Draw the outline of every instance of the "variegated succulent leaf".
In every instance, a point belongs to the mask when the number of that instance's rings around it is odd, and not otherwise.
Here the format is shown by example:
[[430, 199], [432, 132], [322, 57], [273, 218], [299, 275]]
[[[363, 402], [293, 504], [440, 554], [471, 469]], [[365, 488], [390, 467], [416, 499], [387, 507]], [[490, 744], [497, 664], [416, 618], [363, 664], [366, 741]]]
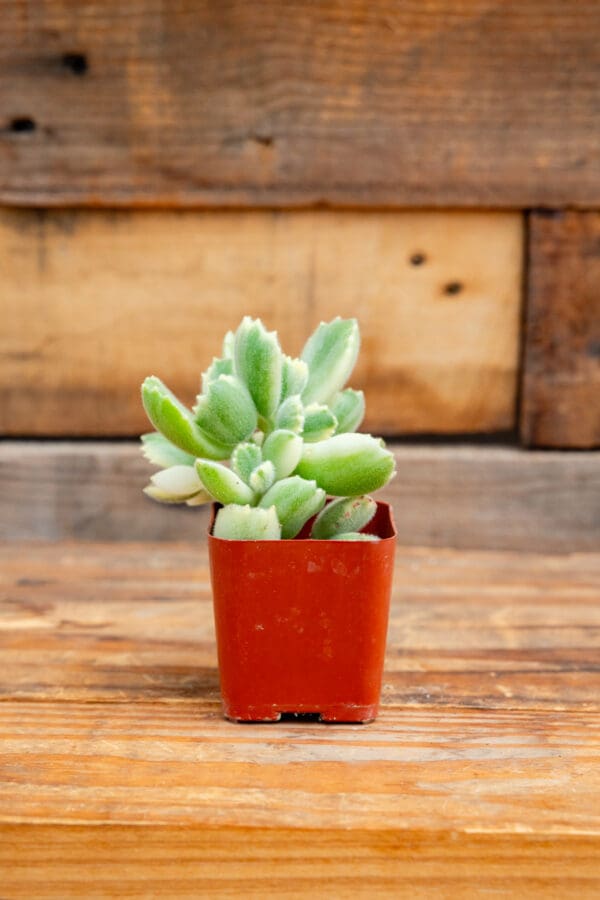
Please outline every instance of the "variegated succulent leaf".
[[309, 370], [308, 382], [302, 393], [304, 404], [315, 403], [329, 404], [335, 395], [342, 389], [354, 367], [358, 354], [360, 343], [359, 327], [356, 319], [342, 319], [338, 317], [328, 323], [321, 322], [307, 342], [300, 357], [308, 364]]
[[324, 491], [318, 487], [315, 481], [307, 480], [294, 475], [276, 482], [259, 501], [259, 506], [265, 508], [274, 506], [277, 512], [277, 516], [281, 524], [281, 534], [284, 539], [294, 538], [300, 531], [309, 518], [319, 512], [325, 502], [326, 496]]
[[309, 371], [307, 363], [301, 359], [283, 355], [282, 379], [281, 398], [282, 402], [292, 395], [301, 395], [308, 381]]
[[210, 502], [211, 498], [202, 485], [194, 466], [178, 464], [165, 469], [151, 476], [151, 483], [144, 490], [147, 495], [160, 502], [175, 503], [182, 503], [194, 499], [195, 505]]
[[141, 435], [142, 446], [141, 448], [143, 456], [153, 465], [165, 468], [170, 466], [179, 465], [193, 465], [195, 457], [175, 446], [169, 441], [159, 432], [151, 432]]
[[370, 493], [384, 486], [395, 473], [395, 464], [393, 455], [386, 449], [383, 441], [362, 433], [336, 435], [324, 441], [304, 445], [301, 459], [296, 468], [297, 474], [307, 479], [314, 479], [329, 495], [347, 497]]
[[250, 475], [249, 486], [254, 490], [257, 495], [263, 495], [272, 486], [275, 481], [275, 469], [272, 461], [266, 460], [256, 467]]
[[233, 374], [233, 362], [231, 358], [220, 358], [214, 357], [210, 366], [202, 375], [202, 393], [206, 393], [211, 383], [217, 380], [221, 374], [229, 375]]
[[301, 458], [303, 445], [302, 437], [292, 431], [284, 429], [276, 429], [270, 433], [264, 442], [262, 448], [263, 459], [269, 460], [273, 463], [277, 480], [284, 478], [292, 474]]
[[244, 505], [233, 504], [220, 509], [217, 514], [212, 533], [216, 538], [235, 540], [277, 540], [281, 538], [281, 528], [274, 505], [266, 509]]
[[253, 442], [240, 442], [233, 450], [230, 461], [233, 470], [246, 484], [250, 485], [250, 477], [252, 473], [262, 462], [262, 454], [260, 446]]
[[247, 386], [259, 415], [269, 420], [274, 414], [279, 404], [281, 392], [283, 357], [276, 333], [267, 331], [259, 318], [255, 320], [245, 316], [236, 332], [234, 352], [234, 370]]
[[257, 413], [251, 396], [245, 385], [237, 376], [221, 374], [217, 379], [209, 384], [206, 394], [200, 396], [194, 409], [195, 420], [202, 430], [215, 440], [232, 448], [238, 443], [245, 440], [252, 435], [257, 425]]
[[341, 534], [359, 532], [371, 521], [377, 509], [377, 504], [371, 497], [365, 496], [357, 497], [342, 497], [330, 502], [321, 510], [312, 527], [311, 537], [315, 539], [337, 539]]
[[229, 359], [233, 360], [235, 349], [235, 332], [229, 330], [225, 335], [223, 340], [222, 349], [222, 356]]
[[285, 429], [300, 434], [304, 427], [305, 416], [303, 403], [299, 394], [295, 394], [290, 396], [282, 402], [277, 411], [275, 418], [275, 427], [278, 429]]
[[365, 410], [365, 401], [363, 391], [358, 391], [348, 388], [336, 394], [331, 403], [330, 407], [338, 422], [336, 430], [337, 434], [353, 432], [358, 428], [364, 418]]
[[322, 441], [332, 436], [335, 432], [338, 424], [337, 419], [329, 407], [323, 404], [312, 403], [304, 408], [304, 425], [302, 433], [303, 440], [306, 442]]
[[195, 420], [193, 415], [164, 384], [158, 377], [150, 376], [142, 383], [142, 401], [148, 417], [156, 429], [169, 441], [181, 450], [195, 457], [202, 457], [221, 460], [229, 457], [231, 449], [203, 432]]
[[229, 504], [254, 505], [257, 499], [254, 491], [240, 479], [238, 475], [229, 468], [220, 463], [208, 460], [198, 459], [195, 465], [197, 473], [203, 486], [214, 499], [225, 505]]

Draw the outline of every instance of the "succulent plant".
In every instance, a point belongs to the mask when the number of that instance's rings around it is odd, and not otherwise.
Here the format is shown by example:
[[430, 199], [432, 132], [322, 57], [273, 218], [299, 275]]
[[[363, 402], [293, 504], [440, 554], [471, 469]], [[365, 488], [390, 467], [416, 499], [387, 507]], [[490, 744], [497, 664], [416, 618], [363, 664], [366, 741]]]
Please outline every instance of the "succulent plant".
[[314, 517], [310, 536], [318, 540], [378, 540], [363, 530], [376, 512], [376, 502], [366, 495], [384, 486], [394, 474], [394, 460], [381, 439], [355, 431], [363, 419], [365, 406], [363, 392], [344, 387], [356, 362], [360, 340], [357, 320], [336, 318], [317, 327], [297, 360], [283, 354], [276, 333], [267, 331], [259, 319], [244, 318], [235, 333], [227, 332], [221, 354], [202, 375], [201, 391], [192, 410], [184, 406], [157, 376], [146, 378], [142, 385], [142, 401], [147, 414], [156, 431], [142, 436], [142, 451], [150, 463], [162, 469], [153, 475], [144, 493], [160, 502], [195, 506], [214, 501], [221, 503], [212, 532], [219, 538], [243, 540], [292, 539], [298, 535], [308, 520]]

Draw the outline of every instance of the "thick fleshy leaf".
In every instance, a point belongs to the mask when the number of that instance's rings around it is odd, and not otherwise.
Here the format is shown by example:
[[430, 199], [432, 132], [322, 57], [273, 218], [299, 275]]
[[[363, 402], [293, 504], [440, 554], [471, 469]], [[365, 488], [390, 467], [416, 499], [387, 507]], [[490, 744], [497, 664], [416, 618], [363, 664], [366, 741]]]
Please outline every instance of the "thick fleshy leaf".
[[263, 459], [270, 460], [275, 467], [276, 479], [281, 479], [287, 477], [294, 471], [300, 460], [302, 454], [303, 442], [300, 436], [291, 431], [283, 429], [279, 429], [272, 432], [264, 441], [262, 448]]
[[283, 357], [281, 402], [291, 396], [301, 394], [308, 382], [309, 372], [307, 363], [303, 360], [298, 358], [294, 358], [284, 355]]
[[363, 420], [365, 412], [365, 401], [363, 392], [347, 388], [336, 395], [331, 403], [330, 407], [338, 422], [336, 433], [341, 434], [355, 431]]
[[360, 497], [343, 497], [328, 503], [320, 513], [312, 527], [311, 536], [316, 539], [331, 539], [341, 534], [360, 531], [373, 517], [377, 509], [377, 504], [373, 499], [367, 496]]
[[321, 323], [308, 340], [301, 354], [302, 358], [309, 366], [309, 377], [308, 382], [302, 394], [302, 398], [305, 404], [316, 402], [328, 404], [345, 384], [356, 362], [360, 344], [360, 335], [357, 321], [353, 319], [344, 320], [338, 317], [328, 323]]
[[196, 421], [202, 430], [218, 442], [231, 447], [248, 438], [255, 430], [257, 423], [256, 409], [247, 389], [237, 376], [221, 374], [214, 382], [209, 384], [206, 394], [198, 398], [194, 411]]
[[143, 488], [143, 492], [145, 495], [158, 502], [168, 504], [182, 504], [187, 503], [186, 498], [174, 498], [162, 491], [152, 484], [149, 484]]
[[373, 542], [377, 542], [381, 539], [377, 536], [372, 534], [354, 532], [342, 533], [344, 534], [335, 535], [330, 539], [334, 540], [351, 541]]
[[210, 384], [218, 379], [221, 374], [225, 374], [229, 375], [233, 374], [233, 361], [229, 358], [217, 358], [215, 357], [209, 368], [202, 375], [202, 392], [206, 393]]
[[151, 464], [162, 467], [167, 467], [177, 465], [193, 465], [195, 457], [188, 453], [180, 449], [174, 445], [158, 432], [151, 432], [141, 436], [142, 445], [141, 449], [144, 456]]
[[250, 475], [249, 486], [255, 491], [257, 495], [262, 495], [271, 487], [275, 480], [275, 469], [273, 463], [267, 460], [261, 463]]
[[234, 354], [235, 350], [235, 333], [230, 330], [225, 334], [223, 341], [222, 348], [222, 356], [226, 358], [233, 359]]
[[245, 317], [237, 330], [235, 338], [235, 371], [247, 386], [259, 414], [267, 419], [275, 413], [280, 400], [283, 358], [276, 333], [267, 331], [261, 321]]
[[307, 442], [312, 442], [324, 440], [333, 435], [338, 424], [335, 416], [327, 406], [322, 404], [312, 403], [305, 407], [304, 414], [304, 427], [302, 433], [303, 440]]
[[211, 459], [227, 459], [231, 451], [229, 448], [212, 439], [204, 433], [195, 421], [191, 411], [181, 403], [175, 395], [156, 376], [150, 376], [142, 383], [142, 399], [145, 410], [154, 427], [174, 445], [195, 457], [205, 457]]
[[174, 499], [186, 499], [204, 490], [203, 486], [194, 466], [182, 465], [176, 465], [158, 472], [151, 476], [151, 483], [159, 490], [165, 494], [169, 495]]
[[243, 442], [236, 446], [231, 456], [231, 465], [233, 470], [246, 484], [250, 484], [250, 477], [252, 473], [262, 462], [262, 453], [260, 447], [256, 444], [252, 442]]
[[304, 408], [300, 396], [297, 394], [289, 397], [281, 404], [277, 411], [275, 419], [275, 424], [277, 429], [285, 429], [300, 434], [304, 427]]
[[212, 534], [217, 538], [235, 540], [278, 540], [281, 536], [281, 527], [274, 507], [266, 509], [244, 505], [231, 505], [218, 510]]
[[385, 447], [384, 442], [367, 434], [356, 433], [336, 435], [324, 441], [304, 445], [302, 457], [295, 471], [304, 478], [313, 479], [329, 494], [335, 496], [357, 496], [372, 492], [384, 486], [394, 474], [395, 468], [394, 457]]
[[197, 459], [196, 464], [196, 470], [205, 489], [219, 502], [225, 504], [255, 504], [255, 494], [232, 470], [219, 463], [207, 460]]
[[291, 476], [275, 483], [259, 502], [259, 506], [265, 508], [275, 506], [282, 529], [282, 538], [287, 539], [295, 537], [309, 518], [317, 513], [325, 503], [326, 496], [324, 491], [317, 487], [314, 481], [306, 480], [297, 476]]

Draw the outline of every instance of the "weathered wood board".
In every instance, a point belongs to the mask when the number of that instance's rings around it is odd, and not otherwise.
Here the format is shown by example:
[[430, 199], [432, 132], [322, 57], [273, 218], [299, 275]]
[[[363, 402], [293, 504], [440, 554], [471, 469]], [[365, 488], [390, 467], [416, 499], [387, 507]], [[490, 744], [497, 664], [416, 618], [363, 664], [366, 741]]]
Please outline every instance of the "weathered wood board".
[[[381, 494], [393, 505], [400, 540], [403, 544], [474, 549], [500, 549], [554, 552], [592, 551], [600, 548], [600, 456], [595, 452], [571, 454], [493, 446], [391, 445], [396, 457], [398, 474]], [[204, 540], [209, 517], [201, 508], [171, 507], [154, 503], [141, 493], [154, 469], [141, 456], [137, 442], [50, 442], [0, 441], [0, 541], [76, 538], [88, 540]]]
[[600, 447], [600, 212], [574, 212], [532, 213], [529, 222], [529, 262], [521, 423], [522, 438], [528, 445], [571, 448]]
[[506, 3], [501, 0], [413, 0], [400, 4], [388, 0], [286, 4], [285, 16], [277, 0], [208, 3], [188, 0], [165, 6], [155, 2], [52, 0], [30, 4], [6, 0], [0, 37], [0, 203], [37, 205], [196, 205], [319, 204], [520, 207], [600, 204], [600, 169], [598, 157], [597, 78], [600, 61], [600, 9], [596, 0]]
[[196, 544], [70, 544], [0, 546], [0, 831], [0, 882], [6, 899], [47, 898], [243, 896], [432, 898], [534, 898], [573, 895], [592, 900], [600, 888], [600, 700], [597, 689], [600, 570], [599, 554], [544, 555], [399, 548], [381, 715], [371, 726], [327, 726], [305, 721], [240, 726], [223, 721], [220, 710], [206, 549]]
[[146, 374], [157, 374], [191, 405], [199, 388], [199, 375], [220, 352], [223, 334], [248, 314], [262, 317], [269, 328], [277, 328], [287, 352], [298, 353], [311, 330], [323, 319], [357, 315], [364, 335], [361, 356], [352, 384], [366, 390], [368, 415], [364, 428], [387, 432], [472, 432], [508, 430], [515, 425], [522, 264], [522, 218], [512, 213], [258, 212], [113, 212], [4, 210], [0, 215], [0, 247], [2, 326], [0, 330], [0, 433], [7, 435], [132, 435], [150, 428], [141, 406], [138, 387]]

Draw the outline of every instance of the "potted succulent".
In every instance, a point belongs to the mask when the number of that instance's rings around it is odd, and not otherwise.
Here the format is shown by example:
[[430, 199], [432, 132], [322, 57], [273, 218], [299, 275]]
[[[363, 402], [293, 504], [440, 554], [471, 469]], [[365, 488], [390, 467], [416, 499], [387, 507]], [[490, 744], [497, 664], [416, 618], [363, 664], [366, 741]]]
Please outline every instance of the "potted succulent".
[[355, 431], [364, 416], [363, 392], [344, 387], [358, 355], [360, 339], [357, 321], [338, 319], [318, 325], [298, 359], [284, 355], [274, 332], [268, 332], [260, 321], [245, 317], [236, 331], [226, 334], [222, 352], [202, 375], [202, 387], [193, 409], [186, 408], [157, 377], [147, 377], [142, 386], [143, 405], [156, 431], [141, 437], [145, 457], [160, 468], [144, 491], [162, 503], [214, 504], [208, 539], [222, 695], [226, 717], [240, 721], [276, 721], [284, 713], [318, 713], [323, 721], [365, 722], [373, 719], [378, 712], [396, 534], [389, 506], [368, 496], [387, 483], [394, 473], [394, 459], [381, 440]]

